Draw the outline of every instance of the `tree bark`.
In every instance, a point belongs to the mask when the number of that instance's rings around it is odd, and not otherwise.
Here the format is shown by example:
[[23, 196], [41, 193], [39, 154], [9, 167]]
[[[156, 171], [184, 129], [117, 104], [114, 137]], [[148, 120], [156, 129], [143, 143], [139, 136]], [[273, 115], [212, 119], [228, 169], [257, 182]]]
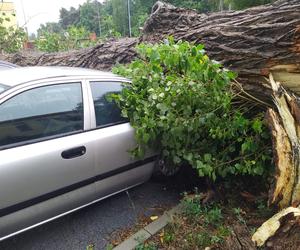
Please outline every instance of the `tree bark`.
[[132, 61], [136, 56], [135, 46], [137, 45], [137, 38], [123, 38], [118, 40], [112, 39], [107, 41], [99, 44], [94, 47], [66, 52], [50, 53], [29, 52], [12, 54], [6, 55], [0, 55], [0, 59], [9, 61], [18, 65], [23, 66], [60, 66], [81, 67], [102, 70], [109, 71], [114, 65], [118, 63], [122, 64], [126, 64]]

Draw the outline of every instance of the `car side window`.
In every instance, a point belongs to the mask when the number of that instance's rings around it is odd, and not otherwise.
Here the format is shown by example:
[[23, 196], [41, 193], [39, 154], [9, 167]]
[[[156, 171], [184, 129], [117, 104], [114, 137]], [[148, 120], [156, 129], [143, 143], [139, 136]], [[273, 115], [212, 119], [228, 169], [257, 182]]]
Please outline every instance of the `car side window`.
[[25, 91], [11, 98], [0, 105], [0, 146], [4, 146], [17, 143], [28, 142], [46, 137], [60, 135], [72, 132], [83, 130], [83, 103], [81, 83], [67, 83], [63, 84], [51, 85], [36, 88]]
[[121, 123], [129, 121], [127, 119], [121, 116], [121, 112], [119, 108], [115, 102], [111, 102], [107, 100], [107, 96], [114, 93], [120, 93], [123, 88], [121, 82], [91, 82], [90, 84], [93, 98], [95, 111], [96, 121], [96, 126], [98, 127], [112, 125]]

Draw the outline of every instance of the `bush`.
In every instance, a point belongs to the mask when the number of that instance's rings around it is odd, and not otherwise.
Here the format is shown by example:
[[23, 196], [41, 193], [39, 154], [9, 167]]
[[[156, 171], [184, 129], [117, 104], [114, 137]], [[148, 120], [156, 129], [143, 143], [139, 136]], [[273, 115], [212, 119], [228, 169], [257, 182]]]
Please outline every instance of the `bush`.
[[1, 16], [0, 17], [0, 53], [14, 53], [18, 51], [22, 48], [23, 43], [26, 39], [26, 35], [23, 29], [22, 28], [6, 27], [4, 23], [10, 21], [10, 19], [4, 15], [3, 15]]
[[196, 45], [180, 41], [176, 43], [171, 38], [163, 43], [154, 45], [142, 44], [137, 47], [139, 58], [127, 66], [118, 65], [113, 72], [132, 79], [132, 84], [128, 84], [121, 94], [112, 96], [122, 109], [122, 114], [130, 119], [131, 124], [135, 129], [137, 147], [132, 151], [135, 156], [142, 157], [146, 148], [154, 148], [160, 153], [162, 158], [171, 166], [179, 165], [186, 163], [197, 169], [199, 176], [207, 176], [214, 180], [219, 176], [225, 177], [234, 174], [263, 175], [268, 173], [271, 153], [268, 134], [263, 122], [263, 116], [260, 112], [253, 117], [247, 117], [247, 108], [233, 108], [232, 103], [234, 95], [231, 90], [231, 82], [237, 76], [233, 72], [226, 70], [217, 62], [209, 59], [205, 53], [203, 45]]
[[70, 26], [66, 32], [62, 33], [58, 33], [45, 31], [41, 35], [35, 42], [36, 46], [39, 51], [48, 52], [68, 51], [68, 50], [84, 48], [93, 46], [97, 43], [89, 40], [89, 32], [85, 28], [81, 27]]

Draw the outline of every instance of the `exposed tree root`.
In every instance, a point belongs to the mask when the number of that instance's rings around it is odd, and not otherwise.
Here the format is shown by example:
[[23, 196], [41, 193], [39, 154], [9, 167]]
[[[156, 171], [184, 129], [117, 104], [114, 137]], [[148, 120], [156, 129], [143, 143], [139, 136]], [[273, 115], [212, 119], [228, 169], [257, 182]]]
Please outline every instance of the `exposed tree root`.
[[264, 223], [262, 225], [255, 233], [252, 237], [252, 241], [258, 246], [263, 246], [266, 242], [269, 239], [277, 233], [280, 228], [282, 228], [282, 232], [287, 233], [294, 225], [299, 226], [300, 226], [300, 210], [299, 208], [289, 207], [276, 214], [271, 218]]

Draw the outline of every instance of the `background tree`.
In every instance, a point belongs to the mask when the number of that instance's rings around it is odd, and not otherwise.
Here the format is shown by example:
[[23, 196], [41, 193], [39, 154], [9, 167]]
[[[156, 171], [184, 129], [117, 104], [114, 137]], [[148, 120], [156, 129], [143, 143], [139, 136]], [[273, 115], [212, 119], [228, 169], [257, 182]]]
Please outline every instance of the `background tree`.
[[68, 10], [64, 8], [60, 9], [59, 22], [59, 23], [63, 29], [67, 29], [69, 26], [74, 25], [78, 25], [80, 20], [80, 13], [79, 8], [77, 9], [73, 7], [72, 7]]
[[51, 52], [64, 51], [83, 48], [88, 47], [95, 45], [95, 42], [89, 40], [89, 32], [83, 27], [70, 26], [65, 32], [61, 33], [50, 32], [44, 31], [41, 36], [36, 39], [36, 46], [38, 50], [47, 52]]
[[275, 1], [273, 0], [230, 0], [226, 2], [233, 4], [232, 5], [232, 8], [236, 10], [240, 10], [251, 7], [261, 5], [267, 4]]
[[204, 12], [202, 13], [211, 12], [225, 10], [239, 10], [251, 7], [265, 4], [270, 3], [275, 1], [271, 0], [188, 0], [184, 1], [176, 0], [166, 0], [166, 2], [168, 2], [176, 6], [181, 7], [195, 9], [199, 12]]
[[38, 30], [37, 31], [37, 35], [40, 36], [47, 32], [50, 33], [61, 33], [63, 30], [62, 25], [61, 27], [60, 23], [52, 22], [48, 22], [44, 24], [41, 24]]
[[100, 2], [88, 0], [84, 4], [79, 7], [79, 22], [77, 26], [83, 27], [87, 30], [91, 32], [95, 32], [99, 37], [101, 28], [100, 27], [101, 23], [100, 14], [100, 10], [102, 6]]
[[112, 2], [112, 16], [113, 22], [115, 26], [116, 31], [122, 34], [122, 36], [127, 36], [129, 35], [128, 20], [127, 5], [127, 1], [121, 0], [111, 0]]
[[218, 4], [220, 0], [199, 0], [201, 1], [193, 0], [182, 1], [178, 0], [167, 0], [166, 2], [172, 3], [171, 4], [179, 7], [195, 9], [200, 12], [204, 12], [204, 13], [218, 10]]

